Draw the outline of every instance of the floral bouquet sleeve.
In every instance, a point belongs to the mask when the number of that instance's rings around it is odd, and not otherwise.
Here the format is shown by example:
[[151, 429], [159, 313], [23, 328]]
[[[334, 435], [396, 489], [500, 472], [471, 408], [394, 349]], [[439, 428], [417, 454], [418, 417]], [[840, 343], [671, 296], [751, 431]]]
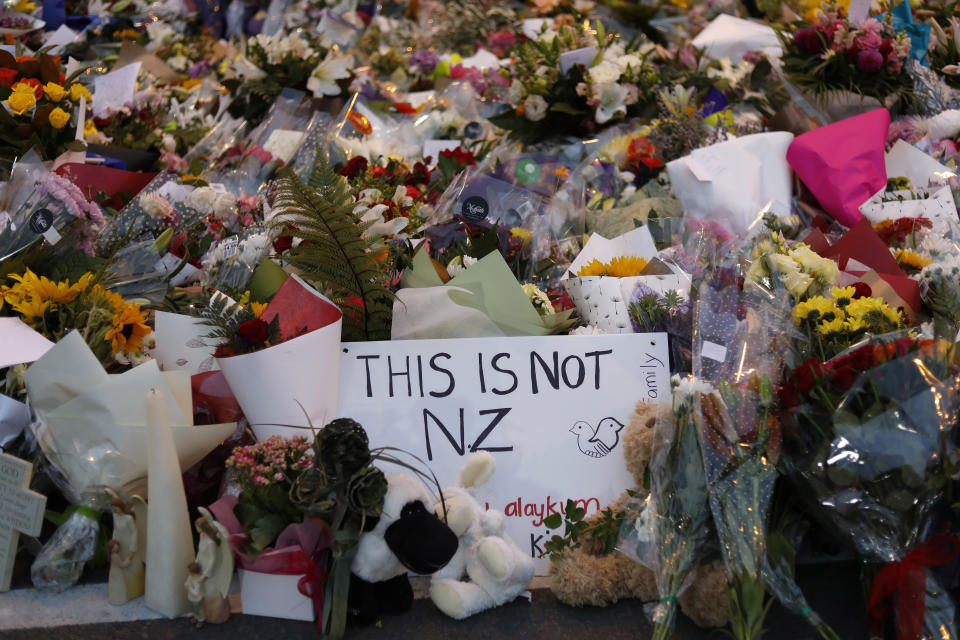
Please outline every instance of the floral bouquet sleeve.
[[732, 633], [737, 640], [760, 639], [763, 635], [763, 624], [769, 606], [768, 591], [790, 610], [803, 616], [823, 638], [839, 640], [834, 632], [813, 612], [793, 578], [790, 562], [781, 562], [781, 556], [791, 554], [784, 539], [769, 532], [768, 522], [781, 447], [781, 432], [773, 389], [783, 367], [787, 336], [782, 328], [789, 325], [790, 296], [783, 287], [762, 290], [752, 285], [741, 290], [736, 280], [724, 277], [724, 268], [701, 286], [697, 305], [693, 350], [693, 371], [711, 383], [714, 389], [695, 395], [694, 412], [713, 519], [730, 582], [729, 603]]
[[871, 588], [869, 618], [872, 633], [881, 634], [891, 609], [887, 599], [895, 599], [897, 639], [957, 638], [953, 601], [924, 567], [945, 563], [960, 551], [955, 537], [933, 535], [933, 517], [942, 506], [951, 455], [949, 437], [957, 422], [959, 381], [956, 372], [952, 347], [948, 343], [894, 336], [888, 339], [874, 338], [826, 362], [810, 359], [794, 370], [782, 389], [781, 397], [786, 410], [784, 461], [789, 477], [813, 508], [812, 513], [848, 542], [865, 558], [886, 564], [875, 577]]

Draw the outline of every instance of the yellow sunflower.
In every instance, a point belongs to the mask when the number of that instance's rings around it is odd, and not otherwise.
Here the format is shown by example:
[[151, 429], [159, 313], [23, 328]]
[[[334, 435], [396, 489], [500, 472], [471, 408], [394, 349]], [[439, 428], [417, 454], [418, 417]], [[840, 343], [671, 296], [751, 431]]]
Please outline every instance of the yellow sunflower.
[[578, 271], [577, 275], [581, 277], [594, 276], [629, 277], [635, 276], [640, 274], [646, 266], [647, 262], [644, 258], [635, 256], [619, 256], [606, 263], [603, 263], [596, 259], [591, 261], [585, 265]]
[[140, 311], [139, 305], [125, 304], [122, 310], [114, 314], [112, 327], [107, 331], [104, 340], [111, 342], [112, 354], [122, 352], [133, 353], [141, 351], [143, 345], [143, 338], [152, 332], [147, 324], [146, 312]]
[[25, 295], [37, 296], [41, 299], [54, 302], [65, 303], [73, 302], [82, 291], [86, 290], [94, 276], [88, 272], [75, 283], [71, 285], [68, 280], [55, 283], [44, 276], [38, 276], [28, 269], [23, 275], [14, 274], [9, 277], [18, 282], [17, 288], [21, 289]]
[[899, 249], [894, 252], [894, 256], [900, 266], [912, 270], [918, 271], [929, 265], [933, 262], [930, 258], [911, 250], [903, 249]]
[[16, 302], [11, 303], [11, 307], [21, 315], [23, 321], [35, 328], [39, 326], [43, 316], [46, 311], [55, 309], [55, 305], [49, 300], [45, 300], [35, 296], [28, 296]]

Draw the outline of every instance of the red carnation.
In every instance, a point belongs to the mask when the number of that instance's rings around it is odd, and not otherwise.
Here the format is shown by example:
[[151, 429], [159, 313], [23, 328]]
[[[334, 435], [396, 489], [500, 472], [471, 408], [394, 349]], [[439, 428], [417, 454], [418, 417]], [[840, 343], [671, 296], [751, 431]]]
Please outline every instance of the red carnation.
[[269, 325], [264, 321], [257, 318], [245, 322], [240, 325], [237, 330], [239, 336], [243, 338], [250, 346], [258, 345], [266, 340], [268, 336], [268, 331]]
[[13, 69], [4, 68], [0, 68], [0, 86], [11, 86], [14, 80], [17, 76], [17, 71]]

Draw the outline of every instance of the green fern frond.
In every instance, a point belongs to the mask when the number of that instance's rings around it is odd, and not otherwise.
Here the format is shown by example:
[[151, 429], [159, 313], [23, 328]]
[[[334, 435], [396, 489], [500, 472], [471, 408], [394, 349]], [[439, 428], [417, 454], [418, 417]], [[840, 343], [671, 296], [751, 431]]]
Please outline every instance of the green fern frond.
[[288, 169], [281, 170], [276, 206], [280, 213], [272, 223], [276, 230], [301, 240], [300, 244], [289, 252], [288, 261], [303, 272], [305, 278], [331, 298], [344, 312], [343, 338], [347, 340], [356, 339], [366, 340], [389, 339], [394, 295], [386, 286], [387, 277], [369, 251], [378, 238], [366, 238], [362, 235], [373, 223], [360, 221], [360, 214], [353, 214], [354, 201], [346, 180], [337, 174], [328, 163], [318, 163], [306, 184]]

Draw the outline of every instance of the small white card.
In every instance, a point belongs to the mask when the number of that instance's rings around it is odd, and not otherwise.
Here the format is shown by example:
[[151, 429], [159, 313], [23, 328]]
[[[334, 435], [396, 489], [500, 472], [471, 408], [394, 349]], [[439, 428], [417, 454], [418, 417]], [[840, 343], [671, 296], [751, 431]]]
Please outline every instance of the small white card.
[[116, 109], [133, 100], [136, 89], [137, 76], [141, 66], [141, 62], [134, 62], [119, 69], [95, 78], [94, 83], [93, 110], [96, 117], [106, 117], [110, 109]]
[[702, 342], [701, 354], [702, 356], [721, 363], [725, 361], [727, 351], [726, 347], [719, 344], [707, 341]]
[[582, 65], [589, 67], [597, 54], [597, 48], [593, 46], [583, 48], [565, 52], [560, 54], [559, 60], [561, 73], [565, 74], [572, 68], [577, 65]]

